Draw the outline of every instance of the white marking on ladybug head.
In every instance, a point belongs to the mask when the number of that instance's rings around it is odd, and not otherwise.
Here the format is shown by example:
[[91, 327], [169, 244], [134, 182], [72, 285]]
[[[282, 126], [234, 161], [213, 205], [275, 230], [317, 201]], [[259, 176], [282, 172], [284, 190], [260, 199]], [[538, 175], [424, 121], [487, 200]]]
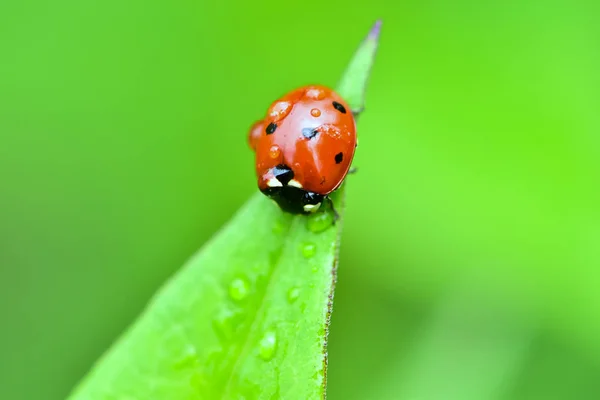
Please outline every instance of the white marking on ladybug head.
[[296, 187], [302, 189], [303, 187], [301, 183], [294, 179], [293, 179], [289, 181], [287, 185], [290, 186]]
[[304, 211], [307, 212], [315, 212], [320, 208], [321, 204], [322, 203], [318, 203], [316, 204], [307, 204], [303, 206]]
[[267, 186], [270, 187], [281, 187], [283, 186], [281, 182], [276, 178], [272, 177], [274, 178], [270, 178], [267, 182]]

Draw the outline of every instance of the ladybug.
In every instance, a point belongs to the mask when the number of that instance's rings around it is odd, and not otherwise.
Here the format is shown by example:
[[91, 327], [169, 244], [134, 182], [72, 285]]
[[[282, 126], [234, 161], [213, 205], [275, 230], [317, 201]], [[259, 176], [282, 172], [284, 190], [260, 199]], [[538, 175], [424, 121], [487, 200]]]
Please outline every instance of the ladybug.
[[345, 101], [330, 88], [319, 85], [310, 85], [293, 90], [271, 104], [264, 119], [253, 123], [248, 136], [249, 145], [255, 153], [255, 169], [259, 189], [262, 193], [276, 202], [283, 211], [294, 214], [307, 214], [315, 212], [321, 207], [324, 201], [328, 201], [336, 217], [335, 209], [329, 195], [340, 186], [349, 172], [357, 144], [355, 116]]

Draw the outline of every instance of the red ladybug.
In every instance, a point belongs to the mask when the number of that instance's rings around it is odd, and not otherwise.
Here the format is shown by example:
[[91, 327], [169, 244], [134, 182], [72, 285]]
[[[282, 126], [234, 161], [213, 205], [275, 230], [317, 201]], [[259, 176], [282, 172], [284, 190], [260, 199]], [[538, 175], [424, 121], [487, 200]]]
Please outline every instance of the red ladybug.
[[249, 133], [249, 144], [255, 153], [255, 168], [258, 180], [258, 186], [262, 193], [272, 199], [286, 212], [297, 214], [305, 214], [317, 211], [325, 200], [331, 201], [328, 196], [341, 185], [349, 171], [357, 143], [355, 117], [346, 102], [330, 88], [318, 85], [298, 88], [272, 103], [264, 119], [254, 123]]

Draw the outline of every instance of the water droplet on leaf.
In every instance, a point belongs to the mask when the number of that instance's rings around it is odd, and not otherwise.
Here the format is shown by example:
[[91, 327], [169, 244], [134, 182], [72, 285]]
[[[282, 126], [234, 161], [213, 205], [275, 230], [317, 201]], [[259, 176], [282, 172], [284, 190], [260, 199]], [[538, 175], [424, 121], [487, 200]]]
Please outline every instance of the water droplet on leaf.
[[231, 283], [229, 287], [229, 294], [231, 298], [235, 301], [240, 301], [244, 299], [248, 295], [249, 289], [249, 285], [245, 280], [238, 278], [239, 279], [234, 279]]
[[328, 212], [318, 212], [309, 216], [307, 219], [307, 224], [308, 228], [311, 232], [318, 233], [322, 232], [326, 230], [333, 225], [333, 216]]
[[315, 87], [309, 89], [306, 93], [306, 97], [313, 100], [320, 100], [324, 99], [326, 94], [325, 93], [322, 89]]
[[293, 304], [298, 298], [300, 293], [300, 289], [297, 287], [293, 287], [288, 291], [287, 295], [287, 299], [290, 304]]
[[219, 312], [213, 321], [213, 327], [215, 331], [222, 341], [226, 341], [230, 340], [234, 335], [239, 326], [240, 321], [242, 316], [240, 312], [227, 308], [222, 308]]
[[275, 331], [267, 331], [263, 337], [260, 341], [259, 346], [259, 355], [263, 360], [267, 361], [272, 359], [275, 353], [277, 345], [277, 339]]
[[308, 259], [309, 258], [313, 257], [316, 251], [316, 247], [314, 243], [305, 243], [302, 248], [302, 253], [304, 257]]
[[181, 358], [174, 363], [174, 368], [179, 369], [183, 369], [187, 367], [191, 367], [199, 362], [198, 356], [195, 346], [190, 345], [185, 348], [181, 357]]

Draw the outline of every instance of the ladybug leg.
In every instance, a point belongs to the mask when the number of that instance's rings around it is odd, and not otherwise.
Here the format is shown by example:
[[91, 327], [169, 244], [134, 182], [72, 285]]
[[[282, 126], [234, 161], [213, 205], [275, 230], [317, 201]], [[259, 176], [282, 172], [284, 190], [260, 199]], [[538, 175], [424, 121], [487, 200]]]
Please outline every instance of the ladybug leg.
[[332, 200], [328, 195], [326, 198], [332, 211], [334, 215], [333, 223], [335, 226], [335, 224], [340, 217], [338, 213], [335, 208], [334, 204]]

